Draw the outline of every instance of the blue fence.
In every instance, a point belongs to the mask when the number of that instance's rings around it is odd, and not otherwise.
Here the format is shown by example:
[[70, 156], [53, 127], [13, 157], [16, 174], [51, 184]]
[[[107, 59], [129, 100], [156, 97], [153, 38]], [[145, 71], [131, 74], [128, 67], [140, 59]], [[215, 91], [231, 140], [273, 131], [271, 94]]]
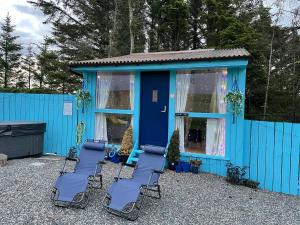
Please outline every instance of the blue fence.
[[46, 131], [44, 141], [44, 153], [55, 153], [61, 155], [66, 155], [68, 148], [75, 145], [75, 137], [77, 118], [77, 111], [74, 103], [72, 109], [72, 115], [64, 115], [64, 103], [67, 102], [75, 103], [74, 96], [70, 95], [48, 94], [16, 94], [0, 93], [0, 121], [4, 120], [9, 121], [21, 120], [42, 121], [47, 123]]
[[300, 181], [299, 169], [300, 163], [300, 124], [296, 124], [279, 122], [251, 121], [246, 120], [245, 125], [244, 164], [248, 169], [247, 175], [249, 179], [260, 182], [259, 188], [265, 189], [276, 192], [280, 192], [288, 194], [300, 195], [299, 185]]

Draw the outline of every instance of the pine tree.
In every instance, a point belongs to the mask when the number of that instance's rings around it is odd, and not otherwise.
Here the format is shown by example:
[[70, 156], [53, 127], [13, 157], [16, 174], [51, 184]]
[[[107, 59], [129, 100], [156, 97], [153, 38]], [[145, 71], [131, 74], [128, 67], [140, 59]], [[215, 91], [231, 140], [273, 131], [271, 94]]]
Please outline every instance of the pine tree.
[[0, 46], [0, 75], [2, 79], [4, 84], [4, 88], [6, 88], [10, 86], [13, 81], [16, 81], [17, 76], [18, 68], [20, 64], [20, 60], [21, 54], [20, 55], [21, 45], [17, 43], [17, 38], [19, 37], [13, 35], [15, 28], [11, 21], [11, 18], [8, 14], [3, 23], [1, 23]]
[[33, 81], [34, 76], [36, 76], [36, 63], [35, 61], [33, 49], [31, 44], [30, 44], [27, 49], [27, 54], [22, 60], [22, 65], [21, 67], [24, 72], [23, 72], [25, 77], [28, 89], [31, 89], [32, 83], [32, 79]]

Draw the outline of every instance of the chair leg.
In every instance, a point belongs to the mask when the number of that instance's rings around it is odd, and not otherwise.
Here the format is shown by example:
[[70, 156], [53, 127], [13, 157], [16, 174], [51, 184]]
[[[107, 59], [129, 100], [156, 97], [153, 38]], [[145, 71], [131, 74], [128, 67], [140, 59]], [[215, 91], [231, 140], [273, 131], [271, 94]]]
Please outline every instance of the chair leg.
[[154, 195], [144, 194], [145, 196], [157, 199], [160, 199], [161, 197], [161, 192], [160, 185], [156, 185], [155, 184], [154, 189], [150, 188], [147, 189], [147, 191], [156, 192], [157, 194], [157, 196]]

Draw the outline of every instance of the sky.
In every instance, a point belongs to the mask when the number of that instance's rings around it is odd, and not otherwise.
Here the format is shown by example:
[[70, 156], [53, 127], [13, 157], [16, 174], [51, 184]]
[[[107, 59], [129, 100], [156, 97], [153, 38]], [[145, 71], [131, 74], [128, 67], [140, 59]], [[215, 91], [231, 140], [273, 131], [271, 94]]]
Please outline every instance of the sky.
[[23, 49], [23, 53], [26, 53], [26, 49], [30, 43], [37, 43], [43, 40], [44, 36], [51, 33], [51, 25], [47, 24], [43, 24], [45, 17], [41, 11], [33, 7], [25, 0], [0, 0], [0, 23], [6, 17], [8, 13], [11, 17], [13, 25], [16, 25], [16, 29], [15, 34], [19, 36], [18, 43], [22, 43]]
[[[0, 23], [6, 16], [8, 12], [12, 19], [12, 23], [16, 26], [16, 30], [15, 34], [19, 36], [19, 42], [22, 43], [24, 49], [22, 50], [26, 55], [26, 50], [27, 46], [31, 43], [37, 43], [42, 41], [44, 36], [51, 34], [51, 24], [43, 24], [45, 17], [40, 10], [33, 7], [25, 0], [0, 0]], [[283, 8], [285, 9], [284, 14], [281, 18], [279, 22], [284, 25], [288, 25], [292, 18], [292, 14], [287, 12], [287, 11], [300, 5], [300, 0], [284, 0]], [[265, 0], [265, 4], [271, 8], [276, 0]]]

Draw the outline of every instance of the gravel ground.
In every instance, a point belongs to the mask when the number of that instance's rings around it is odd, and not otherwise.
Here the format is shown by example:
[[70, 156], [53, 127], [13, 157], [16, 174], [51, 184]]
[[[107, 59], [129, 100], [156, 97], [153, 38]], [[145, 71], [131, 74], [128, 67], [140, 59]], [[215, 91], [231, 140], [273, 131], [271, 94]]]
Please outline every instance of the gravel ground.
[[[258, 191], [245, 187], [227, 184], [223, 178], [208, 174], [177, 174], [168, 170], [160, 179], [163, 193], [162, 200], [150, 199], [146, 203], [137, 222], [131, 222], [107, 213], [100, 205], [105, 192], [111, 183], [119, 167], [110, 163], [106, 164], [103, 170], [104, 178], [104, 185], [103, 190], [97, 192], [86, 209], [63, 208], [55, 207], [49, 199], [50, 190], [64, 162], [57, 158], [29, 159], [11, 160], [8, 166], [0, 168], [0, 224], [6, 225], [15, 224], [132, 224], [241, 224], [300, 224], [300, 198], [291, 196], [263, 191]], [[126, 168], [125, 175], [131, 173], [130, 168]]]

